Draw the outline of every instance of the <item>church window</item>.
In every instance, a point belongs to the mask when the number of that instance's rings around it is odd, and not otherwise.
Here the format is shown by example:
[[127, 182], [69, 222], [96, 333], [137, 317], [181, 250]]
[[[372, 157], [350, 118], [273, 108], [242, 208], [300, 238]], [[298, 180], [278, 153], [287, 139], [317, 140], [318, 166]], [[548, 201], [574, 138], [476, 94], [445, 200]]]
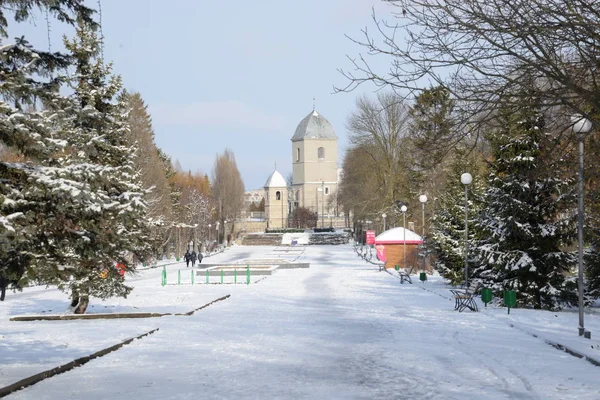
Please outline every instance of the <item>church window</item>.
[[318, 150], [318, 159], [322, 160], [323, 159], [325, 158], [325, 151], [324, 147], [319, 147]]
[[329, 195], [329, 187], [325, 187], [325, 195]]
[[276, 200], [281, 200], [281, 193], [282, 192], [278, 191], [276, 193]]
[[300, 160], [300, 148], [297, 148], [296, 151], [296, 162], [299, 162]]
[[300, 191], [296, 191], [295, 198], [296, 201], [299, 201], [299, 196], [300, 198], [299, 194], [300, 196]]

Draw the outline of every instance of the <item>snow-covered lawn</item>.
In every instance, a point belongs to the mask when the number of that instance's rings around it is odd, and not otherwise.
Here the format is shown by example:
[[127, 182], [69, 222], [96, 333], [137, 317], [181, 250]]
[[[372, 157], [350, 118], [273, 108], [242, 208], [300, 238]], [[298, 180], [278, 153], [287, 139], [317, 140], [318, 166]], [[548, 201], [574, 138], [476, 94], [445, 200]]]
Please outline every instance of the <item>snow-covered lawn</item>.
[[[586, 326], [592, 333], [592, 341], [577, 336], [578, 316], [576, 310], [559, 312], [512, 309], [509, 316], [504, 308], [480, 306], [480, 313], [456, 312], [448, 288], [439, 277], [430, 277], [424, 285], [413, 275], [413, 285], [400, 284], [395, 272], [382, 272], [358, 258], [350, 245], [335, 246], [305, 246], [302, 254], [269, 247], [234, 246], [225, 252], [206, 259], [204, 263], [227, 262], [251, 258], [282, 258], [312, 263], [309, 269], [281, 270], [255, 284], [203, 284], [199, 278], [193, 286], [189, 284], [189, 272], [183, 262], [169, 265], [169, 285], [161, 286], [161, 268], [142, 270], [136, 277], [126, 277], [135, 288], [129, 299], [93, 300], [88, 313], [123, 312], [159, 312], [177, 313], [190, 311], [223, 296], [231, 296], [191, 315], [143, 319], [13, 322], [8, 319], [15, 315], [64, 313], [70, 303], [65, 295], [53, 289], [32, 288], [20, 293], [9, 292], [0, 307], [0, 388], [156, 328], [160, 330], [80, 367], [9, 395], [6, 399], [272, 399], [373, 399], [377, 398], [438, 399], [600, 399], [600, 368], [548, 345], [544, 339], [560, 343], [600, 361], [600, 316], [586, 313]], [[182, 285], [175, 285], [178, 268], [183, 270]]]

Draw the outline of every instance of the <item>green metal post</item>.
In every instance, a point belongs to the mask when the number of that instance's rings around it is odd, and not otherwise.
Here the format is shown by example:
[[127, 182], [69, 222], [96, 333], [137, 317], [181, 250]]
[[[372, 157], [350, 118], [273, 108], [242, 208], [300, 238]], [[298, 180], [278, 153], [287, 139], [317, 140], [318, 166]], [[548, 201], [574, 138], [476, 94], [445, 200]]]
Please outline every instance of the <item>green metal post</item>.
[[167, 283], [167, 277], [166, 266], [163, 266], [162, 277], [162, 286], [165, 286]]
[[191, 272], [191, 284], [194, 285], [194, 272], [193, 270], [189, 272]]
[[181, 270], [178, 270], [178, 285], [182, 284], [181, 283]]
[[206, 270], [206, 284], [210, 283], [209, 282], [209, 272], [207, 268]]
[[221, 284], [223, 284], [224, 271], [225, 270], [221, 269]]
[[246, 270], [247, 278], [247, 285], [251, 284], [250, 283], [250, 270], [248, 264], [247, 267], [247, 272]]
[[234, 284], [237, 284], [237, 269], [234, 269]]

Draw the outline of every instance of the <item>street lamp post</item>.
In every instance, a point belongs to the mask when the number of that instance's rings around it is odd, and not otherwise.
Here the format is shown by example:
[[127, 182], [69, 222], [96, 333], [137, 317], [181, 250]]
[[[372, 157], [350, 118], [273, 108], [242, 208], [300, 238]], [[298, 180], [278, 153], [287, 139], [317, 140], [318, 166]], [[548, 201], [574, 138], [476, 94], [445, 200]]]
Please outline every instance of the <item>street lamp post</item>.
[[387, 230], [386, 229], [386, 217], [387, 217], [386, 213], [382, 213], [383, 225], [383, 231]]
[[229, 243], [228, 244], [227, 236], [226, 225], [228, 221], [224, 219], [223, 224], [224, 238], [224, 242], [227, 247]]
[[405, 271], [407, 267], [406, 264], [406, 232], [405, 215], [407, 210], [407, 206], [402, 204], [401, 209], [400, 209], [403, 215], [403, 251], [404, 267]]
[[325, 207], [324, 196], [325, 193], [324, 188], [324, 181], [322, 180], [321, 190], [322, 194], [322, 215], [321, 221], [322, 223], [321, 227], [324, 228], [324, 212], [325, 210], [324, 205]]
[[583, 235], [584, 213], [584, 203], [583, 198], [584, 192], [583, 165], [583, 154], [584, 144], [583, 142], [584, 134], [590, 131], [592, 127], [592, 123], [581, 115], [576, 114], [571, 117], [571, 121], [573, 125], [573, 131], [577, 134], [578, 148], [578, 286], [579, 330], [579, 336], [583, 336], [587, 338], [591, 338], [591, 333], [584, 328], [584, 317], [583, 274]]
[[468, 279], [469, 281], [468, 266], [468, 186], [472, 181], [472, 177], [470, 173], [463, 173], [461, 176], [461, 182], [465, 187], [465, 241], [464, 246], [465, 282], [465, 287], [467, 290], [469, 286]]
[[220, 244], [220, 221], [217, 221], [216, 224], [216, 229], [217, 233], [216, 240], [217, 244]]
[[212, 224], [209, 223], [208, 226], [208, 240], [210, 246], [211, 238], [211, 230]]
[[426, 267], [425, 246], [425, 213], [424, 208], [427, 201], [427, 196], [423, 194], [419, 196], [419, 201], [421, 202], [422, 206], [422, 236], [423, 264], [423, 271], [424, 271]]

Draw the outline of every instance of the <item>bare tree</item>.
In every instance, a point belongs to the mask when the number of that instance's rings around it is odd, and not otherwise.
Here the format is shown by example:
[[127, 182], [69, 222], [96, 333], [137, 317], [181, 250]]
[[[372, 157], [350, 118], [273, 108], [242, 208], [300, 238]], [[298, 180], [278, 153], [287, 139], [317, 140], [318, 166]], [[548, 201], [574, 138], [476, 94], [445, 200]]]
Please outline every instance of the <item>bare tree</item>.
[[[217, 155], [212, 175], [212, 191], [213, 199], [217, 208], [217, 213], [221, 226], [226, 226], [229, 228], [229, 232], [233, 232], [235, 227], [235, 220], [239, 217], [243, 207], [245, 188], [232, 151], [227, 148], [222, 155]], [[225, 231], [225, 238], [229, 234]], [[229, 222], [225, 225], [225, 220]]]
[[366, 49], [369, 55], [389, 56], [392, 64], [387, 72], [373, 70], [364, 56], [351, 59], [354, 71], [341, 71], [349, 80], [347, 85], [336, 90], [348, 91], [365, 82], [372, 82], [381, 87], [389, 87], [406, 96], [419, 92], [433, 83], [447, 89], [456, 101], [457, 110], [462, 114], [454, 131], [466, 134], [482, 128], [474, 122], [490, 118], [501, 102], [517, 104], [522, 100], [514, 96], [515, 88], [533, 79], [538, 96], [549, 106], [554, 105], [567, 106], [568, 112], [580, 112], [597, 124], [599, 120], [594, 111], [600, 110], [600, 90], [598, 78], [600, 43], [600, 6], [593, 0], [386, 0], [392, 8], [391, 21], [379, 20], [373, 15], [376, 26], [376, 35], [364, 29], [362, 39], [351, 39]]
[[409, 119], [409, 109], [401, 98], [392, 93], [379, 92], [375, 101], [365, 96], [359, 97], [356, 102], [357, 110], [349, 116], [347, 126], [350, 133], [349, 137], [352, 145], [360, 148], [362, 153], [371, 159], [369, 175], [375, 182], [377, 189], [370, 194], [371, 201], [379, 206], [380, 210], [370, 210], [378, 214], [400, 198], [410, 197], [411, 187], [410, 171], [411, 167], [408, 149], [410, 144], [408, 127]]

